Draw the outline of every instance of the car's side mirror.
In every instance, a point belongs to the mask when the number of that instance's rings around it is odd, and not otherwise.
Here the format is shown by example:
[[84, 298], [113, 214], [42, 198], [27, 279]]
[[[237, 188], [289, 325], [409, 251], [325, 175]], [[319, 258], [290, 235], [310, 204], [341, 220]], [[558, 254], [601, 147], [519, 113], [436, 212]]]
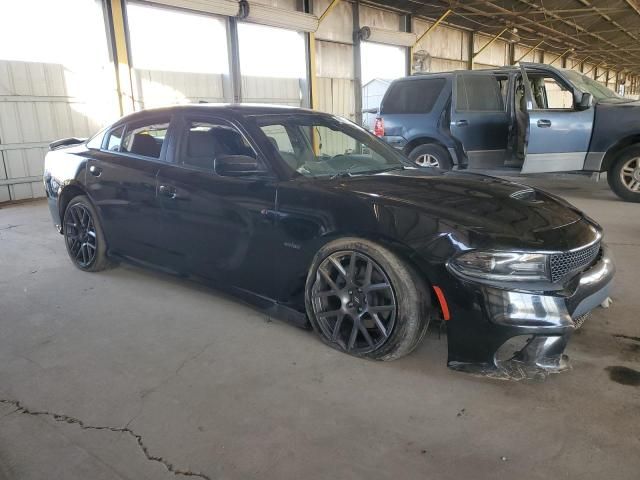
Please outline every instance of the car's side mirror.
[[214, 163], [214, 169], [217, 174], [221, 176], [248, 176], [263, 172], [260, 168], [258, 160], [252, 157], [243, 155], [223, 155], [215, 158]]
[[593, 97], [591, 93], [585, 93], [587, 92], [583, 93], [581, 98], [577, 106], [579, 110], [585, 110], [589, 108], [593, 105]]

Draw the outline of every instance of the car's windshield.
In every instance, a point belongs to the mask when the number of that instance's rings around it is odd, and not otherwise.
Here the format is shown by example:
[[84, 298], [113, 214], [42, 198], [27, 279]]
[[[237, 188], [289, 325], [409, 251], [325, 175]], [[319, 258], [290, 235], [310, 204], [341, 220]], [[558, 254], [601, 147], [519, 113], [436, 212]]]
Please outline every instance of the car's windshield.
[[578, 72], [571, 70], [564, 70], [563, 73], [580, 91], [592, 94], [595, 101], [609, 98], [623, 98], [602, 84]]
[[326, 115], [303, 114], [254, 116], [256, 123], [276, 150], [286, 165], [299, 174], [310, 177], [327, 177], [371, 174], [403, 168], [407, 163], [402, 155], [372, 135], [348, 121], [340, 118]]

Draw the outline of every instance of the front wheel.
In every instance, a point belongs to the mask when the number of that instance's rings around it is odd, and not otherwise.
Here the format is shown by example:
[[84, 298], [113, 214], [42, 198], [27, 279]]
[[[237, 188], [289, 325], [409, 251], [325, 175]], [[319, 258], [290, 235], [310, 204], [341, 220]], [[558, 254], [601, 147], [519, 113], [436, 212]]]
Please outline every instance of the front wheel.
[[389, 250], [367, 240], [352, 238], [333, 241], [319, 250], [309, 272], [306, 284], [306, 308], [312, 326], [323, 342], [334, 348], [349, 354], [379, 360], [392, 360], [410, 353], [419, 343], [428, 328], [430, 309], [430, 297], [422, 279], [404, 262]]
[[621, 199], [631, 202], [640, 202], [640, 146], [635, 146], [623, 150], [618, 156], [607, 172], [607, 179], [610, 187]]
[[95, 272], [103, 270], [110, 266], [110, 262], [106, 255], [107, 248], [104, 236], [96, 211], [88, 197], [80, 195], [73, 198], [69, 203], [64, 212], [63, 231], [66, 247], [70, 258], [76, 267], [84, 271]]
[[445, 170], [451, 170], [453, 166], [450, 156], [446, 149], [436, 144], [422, 144], [424, 145], [419, 145], [410, 151], [408, 157], [412, 162], [421, 167], [439, 168]]

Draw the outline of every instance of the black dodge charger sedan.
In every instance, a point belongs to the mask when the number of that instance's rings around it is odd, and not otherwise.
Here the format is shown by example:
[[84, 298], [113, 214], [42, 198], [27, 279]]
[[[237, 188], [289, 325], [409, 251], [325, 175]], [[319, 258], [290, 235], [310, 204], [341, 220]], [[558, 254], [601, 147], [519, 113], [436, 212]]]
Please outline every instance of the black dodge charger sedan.
[[511, 371], [510, 367], [547, 373], [567, 369], [564, 349], [572, 333], [608, 295], [615, 270], [599, 225], [562, 199], [530, 187], [492, 177], [416, 167], [389, 146], [353, 123], [335, 116], [296, 108], [238, 105], [190, 105], [137, 112], [123, 118], [86, 142], [71, 138], [53, 143], [45, 161], [44, 181], [53, 220], [64, 237], [69, 257], [78, 268], [92, 272], [104, 269], [119, 258], [201, 280], [221, 288], [278, 317], [303, 325], [310, 324], [323, 342], [349, 354], [380, 360], [392, 360], [410, 353], [422, 339], [432, 318], [446, 324], [449, 367], [474, 372]]

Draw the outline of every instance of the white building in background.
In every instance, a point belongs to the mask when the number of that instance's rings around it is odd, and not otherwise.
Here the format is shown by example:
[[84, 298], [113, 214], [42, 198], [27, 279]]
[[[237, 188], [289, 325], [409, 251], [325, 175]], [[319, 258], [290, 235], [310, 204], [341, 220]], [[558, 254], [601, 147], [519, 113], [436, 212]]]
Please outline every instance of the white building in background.
[[382, 79], [378, 78], [374, 78], [365, 84], [362, 88], [363, 126], [369, 130], [373, 130], [374, 125], [378, 110], [383, 97], [391, 82], [391, 80]]

